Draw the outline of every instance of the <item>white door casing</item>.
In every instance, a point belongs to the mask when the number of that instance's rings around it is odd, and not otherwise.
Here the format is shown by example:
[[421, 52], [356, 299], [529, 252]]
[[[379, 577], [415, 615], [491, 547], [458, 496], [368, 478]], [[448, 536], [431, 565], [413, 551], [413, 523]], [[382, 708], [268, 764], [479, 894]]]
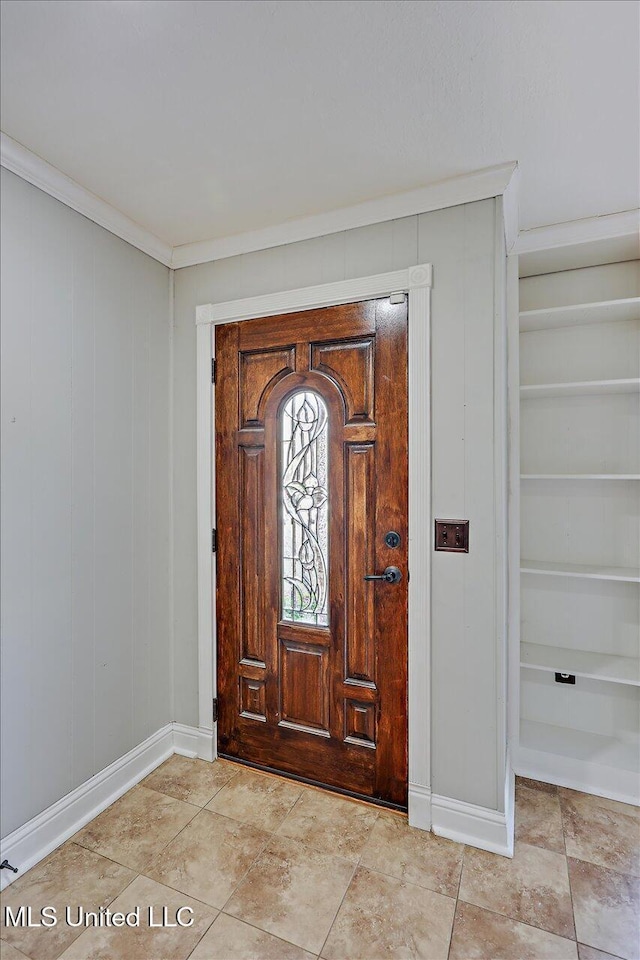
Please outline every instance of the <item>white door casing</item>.
[[212, 706], [216, 685], [215, 559], [211, 541], [215, 512], [215, 391], [212, 384], [212, 361], [215, 345], [212, 328], [217, 324], [264, 317], [403, 293], [408, 295], [409, 415], [409, 563], [408, 659], [409, 823], [423, 829], [431, 829], [430, 730], [430, 655], [431, 513], [430, 306], [433, 266], [424, 264], [392, 272], [223, 303], [202, 305], [197, 308], [197, 470], [199, 727], [216, 752]]

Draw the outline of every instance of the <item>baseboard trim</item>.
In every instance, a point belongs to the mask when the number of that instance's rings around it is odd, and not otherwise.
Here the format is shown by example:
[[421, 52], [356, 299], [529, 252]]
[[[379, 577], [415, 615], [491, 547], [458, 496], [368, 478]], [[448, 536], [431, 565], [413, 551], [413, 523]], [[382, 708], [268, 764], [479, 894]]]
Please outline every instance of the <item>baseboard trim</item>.
[[513, 831], [510, 826], [508, 813], [497, 811], [443, 796], [431, 795], [432, 830], [436, 835], [508, 857], [513, 857]]
[[174, 752], [180, 755], [212, 761], [217, 757], [216, 743], [213, 730], [192, 727], [173, 722], [173, 740]]
[[409, 782], [408, 789], [408, 817], [410, 826], [429, 831], [431, 830], [432, 818], [431, 802], [432, 798], [430, 789], [421, 785]]
[[514, 817], [514, 790], [515, 776], [508, 762], [505, 784], [505, 813], [443, 796], [432, 794], [429, 788], [409, 782], [408, 797], [409, 825], [420, 829], [430, 830], [436, 835], [508, 857], [513, 857]]
[[1, 857], [20, 869], [18, 875], [4, 869], [0, 877], [0, 890], [35, 865], [136, 784], [174, 753], [212, 761], [216, 756], [214, 731], [169, 722], [134, 748], [0, 841]]
[[507, 748], [504, 797], [505, 809], [505, 818], [507, 842], [511, 851], [509, 856], [513, 857], [515, 834], [515, 773], [511, 761], [511, 751]]
[[[214, 730], [170, 722], [93, 777], [0, 841], [1, 856], [20, 868], [18, 876], [5, 870], [0, 878], [0, 890], [34, 866], [174, 753], [185, 756], [212, 761], [217, 755]], [[409, 823], [416, 828], [433, 831], [437, 835], [509, 857], [513, 856], [513, 774], [509, 772], [505, 792], [506, 814], [446, 797], [435, 795], [425, 786], [410, 783], [408, 793]]]
[[127, 791], [173, 753], [173, 730], [171, 722], [161, 728], [144, 741], [0, 841], [1, 856], [19, 868], [20, 875], [2, 871], [0, 882], [2, 888], [36, 864]]

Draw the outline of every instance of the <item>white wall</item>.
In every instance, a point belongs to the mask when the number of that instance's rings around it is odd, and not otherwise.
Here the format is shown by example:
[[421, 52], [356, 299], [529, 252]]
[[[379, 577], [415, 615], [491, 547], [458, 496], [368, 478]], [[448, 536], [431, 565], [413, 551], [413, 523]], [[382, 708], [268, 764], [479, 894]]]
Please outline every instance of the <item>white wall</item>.
[[[222, 301], [398, 269], [426, 261], [434, 264], [432, 303], [432, 386], [433, 510], [435, 517], [470, 518], [470, 555], [433, 554], [432, 792], [499, 810], [504, 803], [504, 627], [501, 590], [503, 545], [496, 536], [503, 505], [496, 498], [496, 476], [501, 470], [503, 436], [494, 445], [494, 381], [505, 375], [495, 364], [501, 346], [495, 317], [502, 321], [503, 302], [494, 292], [497, 273], [504, 267], [496, 258], [498, 203], [488, 200], [178, 270], [175, 275], [173, 407], [174, 431], [173, 498], [174, 502], [175, 720], [197, 726], [198, 716], [196, 558], [195, 309], [198, 304]], [[433, 538], [426, 503], [424, 537]]]
[[170, 535], [169, 270], [14, 175], [2, 169], [2, 835], [6, 835], [171, 720]]
[[[148, 257], [8, 172], [3, 171], [2, 485], [3, 489], [2, 835], [13, 830], [170, 720], [197, 725], [197, 644], [195, 474], [195, 305], [403, 268], [419, 262], [434, 263], [432, 356], [433, 376], [433, 511], [436, 516], [471, 519], [470, 555], [433, 554], [433, 793], [502, 810], [504, 781], [504, 629], [501, 617], [495, 486], [502, 451], [494, 443], [495, 319], [502, 309], [495, 295], [497, 204], [489, 200], [180, 270], [175, 275], [172, 383], [169, 272]], [[173, 496], [173, 551], [171, 555], [171, 500]], [[425, 513], [425, 537], [433, 536]]]

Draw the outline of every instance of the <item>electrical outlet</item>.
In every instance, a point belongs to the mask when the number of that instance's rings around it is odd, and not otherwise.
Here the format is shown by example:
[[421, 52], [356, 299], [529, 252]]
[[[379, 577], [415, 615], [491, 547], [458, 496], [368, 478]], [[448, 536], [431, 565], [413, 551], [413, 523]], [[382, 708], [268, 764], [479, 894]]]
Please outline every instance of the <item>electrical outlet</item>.
[[576, 681], [575, 675], [565, 673], [555, 672], [555, 680], [557, 683], [575, 685]]
[[435, 551], [441, 551], [467, 553], [469, 552], [469, 520], [435, 520]]

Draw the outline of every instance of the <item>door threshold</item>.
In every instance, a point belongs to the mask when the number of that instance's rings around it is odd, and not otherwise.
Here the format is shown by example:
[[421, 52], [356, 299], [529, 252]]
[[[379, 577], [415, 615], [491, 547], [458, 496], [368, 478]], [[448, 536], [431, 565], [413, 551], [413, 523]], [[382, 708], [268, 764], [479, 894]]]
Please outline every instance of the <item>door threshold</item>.
[[287, 779], [330, 792], [361, 802], [406, 814], [409, 806], [390, 802], [357, 793], [335, 786], [327, 784], [254, 762], [218, 752], [218, 758], [254, 769], [265, 773]]

